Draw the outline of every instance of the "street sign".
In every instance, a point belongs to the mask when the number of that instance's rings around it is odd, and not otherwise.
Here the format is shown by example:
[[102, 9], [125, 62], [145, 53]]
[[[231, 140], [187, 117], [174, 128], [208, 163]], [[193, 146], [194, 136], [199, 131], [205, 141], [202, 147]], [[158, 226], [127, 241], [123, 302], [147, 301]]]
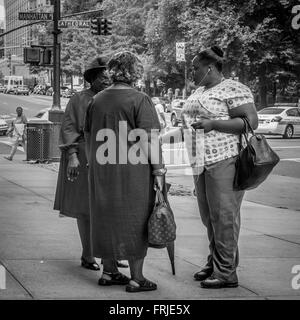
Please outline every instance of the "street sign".
[[91, 26], [91, 21], [89, 20], [59, 20], [58, 27], [61, 28], [90, 28]]
[[19, 20], [42, 20], [44, 21], [53, 20], [53, 13], [49, 13], [27, 12], [19, 12], [19, 17], [18, 15]]
[[183, 62], [181, 61], [185, 62], [186, 61], [185, 56], [185, 42], [177, 42], [176, 45], [176, 61], [179, 62]]

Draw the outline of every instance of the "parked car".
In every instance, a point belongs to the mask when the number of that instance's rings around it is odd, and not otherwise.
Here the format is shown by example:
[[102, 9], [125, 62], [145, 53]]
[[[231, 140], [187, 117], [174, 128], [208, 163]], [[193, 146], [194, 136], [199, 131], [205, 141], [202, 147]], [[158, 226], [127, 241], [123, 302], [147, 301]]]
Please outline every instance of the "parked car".
[[6, 135], [9, 127], [7, 122], [3, 119], [0, 118], [0, 134], [2, 135]]
[[17, 85], [14, 86], [6, 87], [5, 88], [4, 93], [8, 94], [13, 93], [15, 93], [13, 92], [17, 89]]
[[5, 87], [4, 86], [0, 84], [0, 92], [4, 93], [3, 92], [5, 91]]
[[54, 91], [52, 87], [49, 87], [46, 92], [46, 96], [53, 96]]
[[174, 99], [171, 104], [171, 123], [173, 127], [179, 126], [178, 125], [180, 122], [181, 124], [181, 114], [185, 101], [184, 99]]
[[38, 85], [34, 87], [33, 93], [36, 94], [42, 94], [42, 93], [45, 88], [45, 86], [43, 85]]
[[83, 89], [84, 91], [84, 86], [82, 85], [73, 85], [73, 89], [77, 91], [78, 92], [82, 91]]
[[68, 89], [64, 90], [62, 93], [62, 97], [69, 98], [73, 96], [77, 91], [73, 89], [74, 90]]
[[259, 134], [274, 135], [280, 135], [284, 138], [290, 139], [295, 135], [300, 135], [300, 108], [295, 106], [286, 106], [286, 104], [281, 105], [277, 104], [273, 107], [269, 107], [258, 111], [258, 117], [259, 121], [258, 128], [254, 131]]
[[154, 98], [157, 102], [158, 103], [162, 105], [163, 105], [164, 109], [164, 112], [169, 112], [171, 111], [171, 107], [169, 102], [168, 99], [167, 99], [160, 97], [153, 97], [153, 100]]
[[19, 86], [15, 89], [14, 94], [19, 95], [29, 95], [30, 91], [29, 93], [29, 89], [28, 86], [24, 85], [23, 86]]

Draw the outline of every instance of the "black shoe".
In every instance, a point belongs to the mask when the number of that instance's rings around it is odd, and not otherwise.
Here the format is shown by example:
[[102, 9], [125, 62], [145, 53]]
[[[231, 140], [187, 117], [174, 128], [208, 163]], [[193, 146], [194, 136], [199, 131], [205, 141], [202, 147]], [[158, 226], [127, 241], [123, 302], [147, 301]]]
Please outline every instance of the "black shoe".
[[109, 275], [110, 279], [100, 278], [98, 281], [98, 285], [102, 286], [121, 285], [126, 285], [128, 284], [130, 280], [128, 277], [121, 273], [113, 273], [103, 272], [103, 274]]
[[238, 287], [238, 282], [229, 282], [221, 280], [218, 279], [212, 276], [208, 278], [200, 283], [200, 284], [202, 288], [211, 289], [230, 288], [234, 288]]
[[95, 261], [91, 263], [86, 260], [82, 257], [81, 260], [81, 266], [84, 268], [95, 271], [99, 271], [100, 269], [99, 265]]
[[204, 268], [203, 269], [194, 274], [194, 279], [197, 281], [202, 281], [206, 279], [212, 275], [213, 271], [212, 269]]
[[134, 282], [138, 285], [133, 285], [133, 284], [129, 282], [129, 283], [126, 287], [126, 292], [137, 292], [150, 291], [157, 290], [157, 284], [147, 279], [145, 279], [142, 281], [134, 280], [132, 279], [130, 280]]

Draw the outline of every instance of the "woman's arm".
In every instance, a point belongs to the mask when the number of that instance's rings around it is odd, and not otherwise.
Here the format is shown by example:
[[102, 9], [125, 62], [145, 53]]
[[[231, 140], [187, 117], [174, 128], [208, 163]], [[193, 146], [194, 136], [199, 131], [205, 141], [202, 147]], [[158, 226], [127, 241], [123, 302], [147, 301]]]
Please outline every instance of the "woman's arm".
[[250, 121], [251, 127], [255, 130], [258, 125], [258, 118], [257, 113], [255, 107], [253, 103], [248, 103], [229, 110], [229, 114], [232, 119], [226, 120], [208, 120], [204, 119], [193, 124], [194, 129], [204, 129], [204, 132], [208, 132], [214, 130], [221, 132], [227, 133], [238, 134], [242, 133], [244, 129], [244, 121], [240, 118], [245, 117]]
[[177, 128], [168, 132], [160, 137], [162, 145], [163, 144], [170, 144], [179, 143], [183, 141], [183, 134], [182, 127], [178, 127], [180, 128]]

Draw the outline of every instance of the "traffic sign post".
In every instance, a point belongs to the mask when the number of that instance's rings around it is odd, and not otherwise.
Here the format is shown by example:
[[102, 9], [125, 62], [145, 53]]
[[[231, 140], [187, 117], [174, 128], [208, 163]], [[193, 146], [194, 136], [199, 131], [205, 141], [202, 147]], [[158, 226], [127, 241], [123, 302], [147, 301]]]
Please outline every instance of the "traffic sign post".
[[185, 56], [185, 42], [177, 42], [176, 45], [176, 61], [179, 62], [184, 62], [186, 61]]

